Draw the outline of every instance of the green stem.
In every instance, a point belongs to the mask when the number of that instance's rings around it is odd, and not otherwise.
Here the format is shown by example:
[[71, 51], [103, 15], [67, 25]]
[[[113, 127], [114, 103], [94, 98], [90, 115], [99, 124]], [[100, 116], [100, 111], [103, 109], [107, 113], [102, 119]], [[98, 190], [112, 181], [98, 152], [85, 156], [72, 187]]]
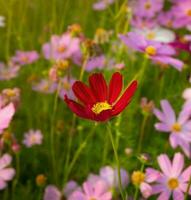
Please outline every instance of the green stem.
[[7, 61], [9, 60], [10, 48], [10, 39], [11, 35], [12, 21], [12, 13], [13, 15], [12, 10], [13, 10], [12, 6], [13, 4], [13, 0], [11, 0], [10, 3], [10, 7], [8, 13], [7, 28], [7, 32], [6, 47], [6, 57]]
[[75, 153], [71, 162], [69, 166], [68, 165], [68, 169], [65, 175], [64, 182], [65, 183], [67, 181], [68, 177], [70, 174], [74, 166], [80, 155], [82, 151], [85, 147], [87, 144], [87, 143], [89, 140], [93, 135], [97, 126], [97, 123], [96, 123], [93, 128], [92, 130], [85, 139], [83, 143], [81, 143], [81, 144]]
[[138, 145], [138, 150], [137, 150], [139, 154], [141, 152], [143, 140], [145, 133], [145, 127], [147, 122], [148, 116], [146, 115], [145, 114], [141, 125], [140, 137]]
[[191, 175], [189, 181], [187, 188], [184, 198], [184, 200], [187, 200], [189, 192], [191, 185]]
[[51, 152], [52, 164], [53, 176], [56, 183], [57, 183], [57, 174], [56, 165], [55, 150], [55, 141], [54, 126], [56, 114], [58, 102], [58, 97], [61, 85], [61, 80], [58, 85], [54, 100], [53, 111], [51, 120], [51, 124], [50, 139], [50, 148]]
[[125, 200], [123, 193], [122, 186], [121, 178], [120, 169], [120, 164], [117, 151], [114, 141], [114, 140], [111, 130], [111, 126], [109, 122], [108, 121], [107, 128], [110, 140], [112, 144], [113, 149], [115, 158], [117, 165], [118, 178], [119, 182], [119, 188], [122, 199], [123, 200]]

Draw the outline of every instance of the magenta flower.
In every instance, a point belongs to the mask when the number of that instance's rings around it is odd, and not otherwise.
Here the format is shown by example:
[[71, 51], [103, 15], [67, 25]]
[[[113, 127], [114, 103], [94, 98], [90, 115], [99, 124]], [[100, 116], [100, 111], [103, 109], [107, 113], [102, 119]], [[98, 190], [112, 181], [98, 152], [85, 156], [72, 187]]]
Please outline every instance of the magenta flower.
[[103, 55], [99, 55], [101, 56], [92, 57], [89, 59], [86, 65], [85, 70], [89, 72], [94, 70], [95, 69], [103, 69], [106, 65], [106, 57]]
[[172, 147], [175, 148], [178, 146], [180, 146], [184, 152], [189, 158], [191, 154], [190, 150], [191, 134], [191, 122], [189, 119], [191, 113], [190, 110], [190, 106], [189, 104], [185, 105], [177, 118], [176, 117], [175, 113], [170, 104], [167, 100], [162, 100], [161, 103], [162, 111], [159, 110], [155, 108], [154, 113], [156, 116], [160, 121], [160, 122], [155, 124], [155, 128], [159, 131], [166, 132], [170, 133], [169, 139]]
[[[161, 154], [163, 155], [158, 156], [158, 163], [162, 172], [157, 171], [153, 169], [153, 174], [160, 173], [160, 177], [156, 180], [156, 184], [152, 186], [152, 194], [160, 194], [157, 200], [166, 200], [170, 199], [171, 194], [172, 195], [174, 200], [184, 200], [184, 193], [186, 192], [188, 185], [188, 181], [190, 180], [191, 174], [191, 166], [190, 166], [186, 169], [183, 172], [184, 164], [184, 156], [180, 153], [176, 153], [174, 156], [173, 161], [171, 162], [166, 154]], [[189, 191], [189, 195], [190, 193], [191, 191]]]
[[157, 20], [160, 25], [165, 26], [169, 28], [177, 28], [176, 22], [176, 18], [173, 11], [171, 9], [170, 11], [162, 12], [158, 15]]
[[70, 58], [74, 56], [76, 55], [74, 54], [79, 54], [80, 48], [80, 42], [79, 38], [75, 37], [72, 37], [69, 33], [65, 33], [61, 36], [53, 35], [49, 43], [45, 43], [42, 48], [43, 53], [46, 59], [51, 60], [69, 59]]
[[61, 200], [61, 196], [62, 196], [60, 191], [58, 190], [56, 186], [52, 185], [48, 185], [45, 190], [45, 191], [44, 195], [43, 200]]
[[99, 11], [104, 10], [109, 6], [115, 2], [115, 0], [97, 0], [99, 1], [93, 4], [93, 8], [94, 10], [98, 10]]
[[138, 0], [134, 6], [133, 11], [135, 12], [133, 12], [135, 16], [151, 18], [155, 16], [156, 14], [162, 10], [164, 2], [164, 0]]
[[23, 143], [25, 146], [29, 148], [35, 145], [40, 145], [42, 144], [43, 136], [40, 130], [29, 130], [26, 134], [25, 132]]
[[90, 182], [85, 182], [83, 185], [83, 191], [77, 191], [72, 194], [68, 200], [95, 200], [93, 199], [100, 200], [111, 200], [112, 198], [112, 193], [108, 191], [107, 186], [107, 184], [103, 181], [99, 181], [92, 185]]
[[11, 164], [12, 160], [12, 158], [9, 154], [5, 154], [1, 157], [0, 158], [0, 190], [1, 190], [7, 187], [7, 181], [8, 181], [12, 180], [15, 174], [15, 170], [13, 168], [7, 167]]
[[10, 62], [7, 66], [3, 63], [0, 63], [0, 81], [5, 80], [9, 80], [14, 78], [17, 77], [20, 70], [20, 66], [19, 65], [15, 65], [15, 64]]
[[129, 47], [135, 50], [143, 53], [156, 63], [167, 64], [171, 65], [178, 70], [181, 71], [181, 70], [183, 66], [183, 62], [177, 59], [173, 58], [173, 57], [176, 53], [176, 52], [172, 46], [155, 41], [148, 40], [143, 36], [134, 32], [131, 32], [126, 35], [120, 35], [120, 39]]
[[175, 1], [175, 5], [173, 6], [172, 11], [173, 11], [176, 18], [176, 23], [178, 28], [184, 27], [191, 24], [191, 1], [189, 0], [184, 0], [184, 2], [182, 1]]
[[11, 59], [13, 63], [17, 64], [22, 66], [23, 65], [34, 63], [37, 59], [38, 61], [39, 56], [37, 52], [35, 51], [16, 51], [16, 55]]
[[0, 135], [4, 129], [8, 128], [9, 125], [12, 119], [15, 112], [15, 109], [13, 103], [9, 103], [9, 104], [3, 107], [2, 106], [2, 99], [0, 96]]

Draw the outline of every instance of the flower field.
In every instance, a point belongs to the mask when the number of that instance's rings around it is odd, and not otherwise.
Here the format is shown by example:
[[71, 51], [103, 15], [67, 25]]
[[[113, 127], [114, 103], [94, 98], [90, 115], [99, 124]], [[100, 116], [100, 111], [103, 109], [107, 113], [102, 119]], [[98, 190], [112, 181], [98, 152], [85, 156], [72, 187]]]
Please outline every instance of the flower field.
[[0, 0], [0, 200], [142, 200], [146, 199], [157, 200], [191, 200], [191, 20], [191, 0], [40, 0]]

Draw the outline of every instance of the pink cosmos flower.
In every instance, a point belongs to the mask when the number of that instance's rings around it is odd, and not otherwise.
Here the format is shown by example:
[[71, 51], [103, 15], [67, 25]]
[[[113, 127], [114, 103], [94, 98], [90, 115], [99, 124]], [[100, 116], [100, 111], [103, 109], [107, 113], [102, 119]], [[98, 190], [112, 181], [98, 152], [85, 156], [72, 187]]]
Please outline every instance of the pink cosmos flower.
[[149, 198], [147, 197], [151, 196], [152, 192], [152, 188], [151, 183], [152, 183], [158, 179], [160, 174], [161, 173], [154, 173], [153, 169], [148, 168], [145, 172], [139, 171], [134, 171], [131, 177], [133, 185], [134, 184], [137, 188], [138, 186], [144, 198]]
[[58, 86], [56, 82], [53, 82], [47, 79], [41, 79], [40, 82], [36, 83], [33, 83], [32, 89], [36, 91], [48, 94], [54, 93], [56, 90]]
[[15, 112], [15, 109], [13, 103], [9, 103], [9, 104], [3, 107], [2, 106], [2, 97], [0, 97], [0, 135], [4, 129], [8, 128], [9, 125], [12, 119]]
[[89, 59], [86, 65], [85, 70], [89, 72], [94, 70], [95, 69], [103, 69], [106, 64], [106, 57], [103, 55], [99, 55], [101, 56], [92, 57]]
[[93, 4], [93, 8], [94, 10], [98, 10], [99, 11], [104, 10], [109, 6], [115, 2], [115, 0], [99, 0], [99, 1]]
[[181, 0], [177, 1], [175, 1], [175, 5], [173, 6], [172, 11], [173, 11], [176, 18], [176, 23], [178, 28], [184, 27], [191, 24], [191, 2], [190, 0], [186, 0], [182, 1], [183, 0], [179, 1]]
[[[162, 172], [160, 172], [152, 168], [153, 174], [157, 174], [160, 173], [160, 177], [156, 180], [156, 184], [152, 186], [152, 194], [160, 194], [157, 199], [158, 200], [166, 200], [170, 199], [171, 194], [172, 195], [174, 200], [184, 200], [184, 193], [186, 192], [188, 185], [188, 181], [190, 180], [191, 174], [191, 166], [190, 166], [186, 169], [183, 172], [184, 164], [184, 156], [180, 153], [176, 153], [174, 156], [172, 163], [166, 154], [159, 155], [157, 159], [159, 165]], [[190, 189], [189, 194], [191, 193]]]
[[162, 7], [163, 9], [164, 0], [138, 0], [134, 6], [133, 11], [135, 12], [133, 12], [135, 16], [151, 18], [155, 16], [155, 14], [156, 14], [161, 11]]
[[101, 200], [111, 200], [112, 198], [112, 193], [108, 191], [107, 184], [103, 181], [97, 181], [96, 183], [92, 185], [90, 182], [85, 182], [83, 185], [83, 191], [77, 191], [72, 194], [68, 200], [88, 200], [92, 199]]
[[49, 43], [45, 43], [42, 48], [43, 53], [46, 59], [51, 60], [51, 59], [55, 60], [66, 59], [72, 58], [74, 55], [79, 53], [80, 49], [80, 39], [76, 37], [72, 37], [70, 33], [65, 33], [61, 36], [55, 35], [52, 36], [50, 41]]
[[14, 78], [17, 77], [20, 70], [20, 66], [18, 65], [13, 64], [15, 63], [9, 62], [7, 66], [4, 63], [0, 63], [0, 81], [5, 80], [9, 80]]
[[170, 11], [162, 12], [158, 15], [157, 20], [160, 25], [165, 26], [169, 28], [177, 28], [176, 22], [176, 18], [173, 11], [171, 9]]
[[52, 185], [49, 185], [46, 187], [44, 195], [43, 200], [61, 200], [63, 195], [64, 196], [68, 199], [69, 197], [70, 199], [70, 197], [74, 191], [81, 191], [81, 189], [77, 183], [74, 181], [72, 180], [68, 182], [65, 187], [64, 186], [62, 193], [56, 186]]
[[65, 76], [66, 77], [64, 77], [60, 79], [61, 83], [61, 85], [59, 93], [59, 97], [64, 100], [65, 95], [67, 95], [69, 98], [74, 100], [75, 98], [75, 96], [72, 89], [72, 86], [76, 80], [75, 79], [71, 77], [69, 78]]
[[[115, 169], [110, 166], [105, 166], [100, 169], [100, 173], [99, 173], [101, 178], [106, 181], [110, 188], [118, 188], [119, 184], [118, 175], [117, 169]], [[122, 168], [121, 167], [120, 171], [122, 187], [124, 188], [128, 185], [129, 181], [129, 176], [127, 172]]]
[[16, 51], [16, 55], [11, 59], [13, 63], [17, 64], [22, 66], [23, 65], [34, 63], [37, 59], [38, 61], [39, 56], [37, 52], [35, 51]]
[[29, 130], [26, 134], [25, 132], [23, 143], [25, 146], [29, 148], [35, 145], [40, 145], [42, 144], [43, 136], [40, 130]]
[[154, 113], [156, 117], [160, 120], [160, 122], [155, 124], [155, 128], [159, 131], [165, 132], [169, 132], [170, 134], [169, 138], [171, 146], [174, 148], [178, 146], [180, 146], [184, 152], [189, 158], [191, 154], [190, 150], [191, 134], [191, 122], [189, 119], [191, 113], [190, 110], [190, 105], [188, 104], [183, 106], [183, 108], [178, 117], [177, 119], [174, 111], [170, 104], [167, 100], [162, 100], [161, 103], [162, 111], [161, 111], [156, 108], [154, 109]]
[[1, 157], [0, 158], [0, 190], [1, 190], [7, 187], [7, 181], [8, 181], [12, 180], [15, 174], [15, 169], [8, 167], [11, 163], [12, 162], [12, 158], [9, 154], [5, 154]]
[[181, 71], [183, 66], [183, 62], [177, 59], [173, 58], [173, 57], [176, 53], [175, 49], [169, 45], [161, 43], [156, 41], [148, 40], [142, 35], [138, 34], [134, 32], [130, 32], [126, 35], [120, 35], [120, 39], [129, 47], [137, 51], [145, 53], [150, 59], [157, 63], [167, 64], [171, 65], [178, 70]]

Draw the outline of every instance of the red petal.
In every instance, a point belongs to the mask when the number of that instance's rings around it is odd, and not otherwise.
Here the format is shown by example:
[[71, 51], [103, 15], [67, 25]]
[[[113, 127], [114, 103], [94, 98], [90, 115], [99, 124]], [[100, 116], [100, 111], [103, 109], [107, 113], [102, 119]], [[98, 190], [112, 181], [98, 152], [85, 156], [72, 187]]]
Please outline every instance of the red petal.
[[109, 97], [108, 102], [111, 104], [115, 102], [120, 94], [122, 89], [122, 76], [119, 72], [115, 72], [117, 73], [114, 73], [111, 79], [109, 86]]
[[82, 106], [74, 101], [70, 99], [69, 100], [67, 96], [65, 96], [65, 102], [66, 102], [68, 106], [72, 111], [73, 112], [80, 117], [88, 119], [92, 119], [92, 117], [90, 113], [88, 112], [87, 112], [86, 108]]
[[134, 94], [137, 88], [137, 81], [133, 81], [130, 85], [125, 91], [124, 93], [117, 102], [113, 108], [112, 112], [112, 116], [118, 115], [119, 113], [123, 111], [130, 102], [132, 97]]
[[95, 121], [99, 121], [104, 122], [108, 120], [112, 117], [112, 111], [110, 110], [104, 110], [106, 111], [102, 111], [99, 115], [94, 115], [94, 119]]
[[89, 77], [89, 81], [90, 87], [93, 93], [96, 98], [97, 101], [99, 102], [103, 102], [107, 100], [108, 92], [108, 90], [106, 82], [102, 74], [98, 73], [96, 73], [94, 74]]
[[96, 100], [89, 87], [87, 86], [83, 83], [79, 81], [77, 81], [73, 84], [72, 88], [75, 95], [79, 100], [85, 104], [91, 104], [91, 105], [95, 103], [96, 101]]

